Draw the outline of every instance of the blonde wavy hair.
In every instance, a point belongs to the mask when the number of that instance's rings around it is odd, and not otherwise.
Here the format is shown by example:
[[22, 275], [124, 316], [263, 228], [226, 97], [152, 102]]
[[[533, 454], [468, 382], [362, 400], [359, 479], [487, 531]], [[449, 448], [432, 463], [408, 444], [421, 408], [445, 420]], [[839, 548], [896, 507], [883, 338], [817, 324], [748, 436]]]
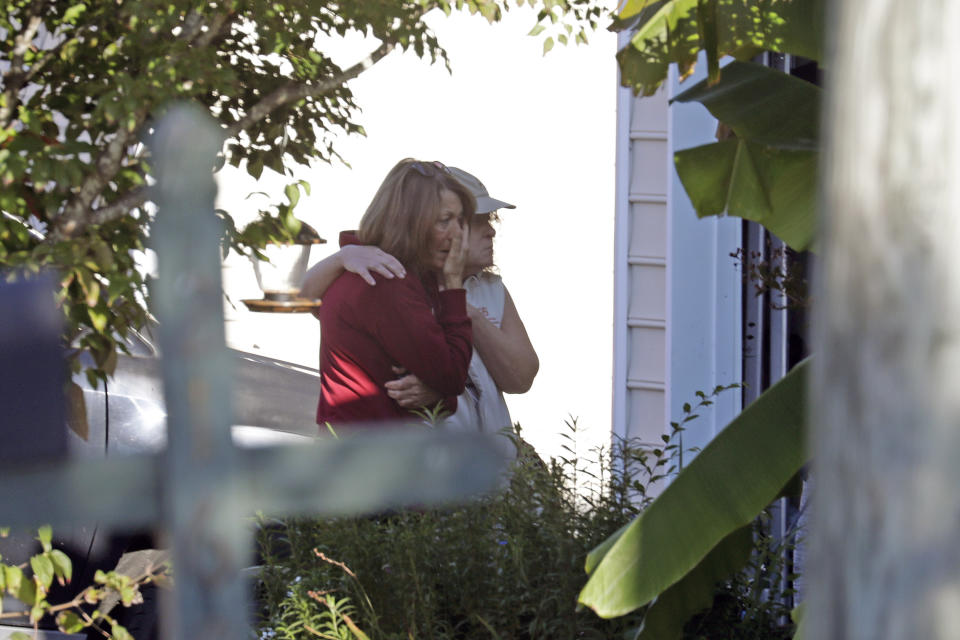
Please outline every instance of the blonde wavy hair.
[[469, 221], [476, 208], [476, 201], [472, 193], [447, 171], [445, 166], [438, 162], [425, 162], [407, 158], [396, 164], [386, 176], [361, 219], [358, 231], [358, 239], [364, 244], [376, 246], [395, 257], [409, 269], [422, 273], [429, 270], [431, 234], [440, 213], [440, 195], [445, 190], [454, 193], [462, 203], [462, 222]]

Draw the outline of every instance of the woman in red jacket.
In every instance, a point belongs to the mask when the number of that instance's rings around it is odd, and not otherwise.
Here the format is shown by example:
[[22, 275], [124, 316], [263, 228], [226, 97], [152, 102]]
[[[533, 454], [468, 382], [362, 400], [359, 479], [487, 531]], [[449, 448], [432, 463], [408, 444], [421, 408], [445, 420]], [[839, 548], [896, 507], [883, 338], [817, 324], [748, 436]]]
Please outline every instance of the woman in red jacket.
[[406, 269], [407, 278], [382, 279], [372, 288], [360, 276], [346, 271], [329, 286], [318, 314], [321, 324], [320, 374], [321, 390], [317, 416], [318, 424], [383, 426], [414, 422], [418, 419], [388, 396], [384, 384], [397, 377], [395, 368], [409, 371], [445, 397], [443, 411], [455, 412], [457, 395], [463, 392], [472, 350], [472, 331], [462, 286], [462, 273], [468, 244], [469, 220], [476, 207], [474, 196], [439, 163], [405, 159], [388, 173], [365, 213], [356, 234], [342, 233], [340, 243], [373, 245], [396, 257]]

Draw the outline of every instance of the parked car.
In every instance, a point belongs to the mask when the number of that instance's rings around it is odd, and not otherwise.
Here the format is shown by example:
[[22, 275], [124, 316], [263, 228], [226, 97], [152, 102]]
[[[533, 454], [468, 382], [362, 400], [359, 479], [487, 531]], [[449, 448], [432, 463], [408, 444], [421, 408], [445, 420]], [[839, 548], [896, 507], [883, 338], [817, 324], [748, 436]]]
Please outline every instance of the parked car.
[[[157, 350], [149, 339], [139, 336], [128, 343], [132, 355], [119, 355], [116, 371], [107, 384], [92, 389], [82, 374], [74, 379], [83, 388], [89, 428], [86, 441], [70, 431], [67, 439], [69, 458], [94, 460], [109, 456], [162, 452], [166, 442], [166, 413], [164, 407], [161, 361]], [[307, 441], [318, 434], [315, 411], [320, 375], [313, 369], [254, 354], [231, 350], [235, 365], [232, 437], [236, 446], [247, 447]], [[54, 544], [68, 553], [74, 563], [74, 578], [71, 584], [51, 592], [51, 601], [60, 603], [91, 583], [96, 569], [112, 570], [125, 552], [155, 547], [153, 531], [113, 531], [94, 523], [54, 531]], [[144, 605], [115, 613], [138, 640], [150, 640], [157, 637], [154, 593], [146, 589]], [[39, 549], [32, 536], [17, 534], [0, 540], [0, 551], [5, 563], [23, 563]], [[46, 620], [38, 637], [42, 640], [83, 639], [88, 636], [58, 633], [51, 621]], [[6, 640], [14, 631], [23, 631], [28, 621], [19, 619], [0, 624], [0, 640]], [[23, 610], [23, 605], [9, 598], [3, 600], [3, 611]], [[101, 638], [99, 633], [91, 633], [88, 638]], [[0, 439], [4, 437], [0, 422]]]

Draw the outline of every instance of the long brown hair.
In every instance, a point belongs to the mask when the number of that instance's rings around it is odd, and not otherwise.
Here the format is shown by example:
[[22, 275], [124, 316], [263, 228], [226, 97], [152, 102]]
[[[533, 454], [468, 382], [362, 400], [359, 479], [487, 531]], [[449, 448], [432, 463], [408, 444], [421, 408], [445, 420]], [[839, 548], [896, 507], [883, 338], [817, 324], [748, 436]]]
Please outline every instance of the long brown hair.
[[431, 231], [440, 214], [440, 193], [445, 190], [451, 191], [460, 199], [463, 209], [462, 215], [464, 220], [469, 220], [476, 208], [476, 201], [472, 193], [447, 171], [441, 163], [418, 161], [408, 158], [401, 161], [391, 169], [377, 191], [361, 220], [358, 231], [358, 238], [362, 243], [376, 246], [395, 257], [408, 268], [421, 273], [427, 270], [430, 260]]

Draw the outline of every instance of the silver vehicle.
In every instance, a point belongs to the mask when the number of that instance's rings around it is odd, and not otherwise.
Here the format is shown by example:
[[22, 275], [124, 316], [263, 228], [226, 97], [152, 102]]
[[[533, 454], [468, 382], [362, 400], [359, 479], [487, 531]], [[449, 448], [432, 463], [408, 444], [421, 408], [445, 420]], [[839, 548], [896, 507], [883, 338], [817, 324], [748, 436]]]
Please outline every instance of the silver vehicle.
[[[115, 373], [106, 385], [93, 389], [82, 375], [75, 380], [84, 390], [89, 430], [86, 441], [70, 431], [67, 439], [67, 455], [73, 458], [95, 459], [110, 456], [160, 452], [166, 445], [166, 425], [159, 353], [148, 339], [140, 337], [128, 343], [131, 355], [120, 355]], [[320, 378], [316, 370], [250, 353], [231, 351], [235, 361], [233, 440], [237, 446], [250, 447], [306, 441], [316, 436], [315, 411]], [[154, 548], [158, 545], [151, 531], [110, 531], [92, 523], [54, 532], [54, 544], [68, 553], [75, 565], [72, 584], [51, 593], [51, 602], [64, 602], [90, 583], [97, 569], [112, 570], [124, 554], [134, 550]], [[150, 640], [158, 637], [154, 592], [144, 589], [144, 604], [125, 610], [119, 608], [111, 614], [127, 627], [137, 640]], [[5, 563], [25, 563], [38, 549], [33, 536], [18, 534], [0, 540], [0, 551]], [[0, 623], [0, 640], [6, 640], [15, 631], [28, 631], [26, 618]], [[83, 639], [89, 636], [58, 633], [51, 621], [46, 621], [38, 639]], [[22, 610], [23, 605], [9, 597], [3, 600], [3, 611]], [[4, 438], [3, 428], [0, 422], [0, 439]], [[97, 633], [90, 633], [89, 638], [102, 637]]]

